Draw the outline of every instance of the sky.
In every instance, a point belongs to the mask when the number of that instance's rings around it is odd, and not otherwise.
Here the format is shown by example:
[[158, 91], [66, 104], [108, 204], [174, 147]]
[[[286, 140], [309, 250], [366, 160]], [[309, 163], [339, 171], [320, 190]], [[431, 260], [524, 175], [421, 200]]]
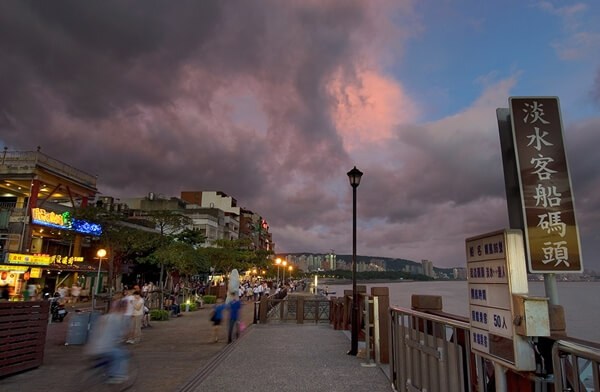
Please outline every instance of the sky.
[[352, 253], [352, 191], [346, 173], [355, 166], [365, 173], [357, 190], [357, 254], [432, 261], [438, 267], [465, 266], [465, 238], [509, 227], [495, 108], [508, 107], [509, 96], [559, 96], [585, 268], [600, 271], [600, 155], [595, 151], [600, 144], [600, 2], [554, 1], [362, 0], [240, 1], [102, 1], [0, 1], [0, 144], [17, 151], [41, 151], [98, 177], [98, 189], [104, 195], [119, 198], [147, 196], [148, 192], [178, 197], [181, 191], [221, 191], [237, 199], [239, 205], [260, 214], [268, 221], [277, 252]]

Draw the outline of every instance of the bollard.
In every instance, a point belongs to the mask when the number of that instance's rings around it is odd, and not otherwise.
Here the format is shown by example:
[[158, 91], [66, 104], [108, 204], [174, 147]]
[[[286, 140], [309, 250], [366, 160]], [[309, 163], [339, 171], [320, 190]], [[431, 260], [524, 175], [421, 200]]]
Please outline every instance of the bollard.
[[377, 297], [378, 301], [378, 310], [377, 308], [379, 324], [379, 356], [380, 354], [379, 362], [385, 364], [389, 363], [390, 341], [390, 324], [389, 301], [389, 287], [371, 287], [371, 294], [373, 297]]
[[[297, 299], [296, 308], [297, 324], [303, 324], [304, 322], [304, 297], [302, 296], [298, 296]], [[318, 302], [316, 302], [316, 313], [318, 316]]]

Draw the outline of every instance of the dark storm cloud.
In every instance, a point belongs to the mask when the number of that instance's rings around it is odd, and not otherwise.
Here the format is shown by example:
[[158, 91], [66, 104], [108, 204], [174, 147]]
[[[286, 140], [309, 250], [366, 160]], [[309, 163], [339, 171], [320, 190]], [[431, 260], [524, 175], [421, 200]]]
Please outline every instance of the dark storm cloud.
[[[314, 189], [327, 181], [340, 166], [347, 166], [348, 158], [328, 112], [333, 100], [324, 87], [335, 71], [352, 80], [361, 58], [361, 46], [355, 41], [372, 27], [361, 2], [333, 1], [322, 4], [271, 1], [253, 2], [182, 1], [178, 3], [126, 1], [111, 1], [94, 3], [73, 1], [43, 2], [1, 2], [0, 8], [0, 117], [1, 140], [11, 149], [31, 150], [39, 145], [50, 156], [63, 157], [68, 147], [68, 163], [100, 176], [98, 186], [103, 193], [119, 196], [137, 196], [152, 191], [176, 196], [181, 189], [222, 189], [238, 199], [241, 204], [265, 214], [270, 210], [283, 211], [279, 222], [297, 219], [300, 226], [308, 227], [315, 218], [329, 211], [337, 199]], [[229, 105], [238, 90], [249, 90], [268, 120], [265, 130], [234, 124], [228, 116]], [[283, 184], [296, 181], [298, 185], [284, 190]]]

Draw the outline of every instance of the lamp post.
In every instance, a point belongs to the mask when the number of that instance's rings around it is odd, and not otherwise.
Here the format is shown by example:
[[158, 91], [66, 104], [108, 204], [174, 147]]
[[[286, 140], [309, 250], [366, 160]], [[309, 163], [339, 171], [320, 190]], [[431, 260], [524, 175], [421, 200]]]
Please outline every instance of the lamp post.
[[356, 222], [357, 218], [356, 207], [356, 190], [359, 185], [363, 173], [355, 167], [347, 173], [353, 192], [353, 218], [352, 245], [353, 249], [352, 260], [352, 315], [351, 346], [351, 350], [346, 354], [351, 355], [357, 355], [358, 351], [358, 302], [356, 280]]
[[277, 266], [277, 287], [279, 284], [279, 271], [280, 265], [282, 262], [281, 258], [277, 258], [275, 261], [275, 262]]
[[95, 297], [97, 290], [98, 292], [100, 276], [102, 260], [106, 255], [107, 253], [105, 249], [99, 249], [97, 252], [97, 256], [99, 259], [97, 278], [95, 283], [95, 287], [92, 292], [92, 310], [94, 310], [96, 306], [96, 301]]
[[285, 284], [285, 274], [287, 263], [287, 261], [282, 261], [283, 268], [283, 272], [282, 283]]

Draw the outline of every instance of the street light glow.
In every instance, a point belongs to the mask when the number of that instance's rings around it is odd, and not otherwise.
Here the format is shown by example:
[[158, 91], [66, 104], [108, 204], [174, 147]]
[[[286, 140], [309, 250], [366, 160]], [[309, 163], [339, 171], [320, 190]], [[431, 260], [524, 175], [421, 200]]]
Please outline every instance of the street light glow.
[[97, 252], [97, 256], [100, 258], [102, 258], [106, 256], [107, 252], [105, 249], [99, 249]]

